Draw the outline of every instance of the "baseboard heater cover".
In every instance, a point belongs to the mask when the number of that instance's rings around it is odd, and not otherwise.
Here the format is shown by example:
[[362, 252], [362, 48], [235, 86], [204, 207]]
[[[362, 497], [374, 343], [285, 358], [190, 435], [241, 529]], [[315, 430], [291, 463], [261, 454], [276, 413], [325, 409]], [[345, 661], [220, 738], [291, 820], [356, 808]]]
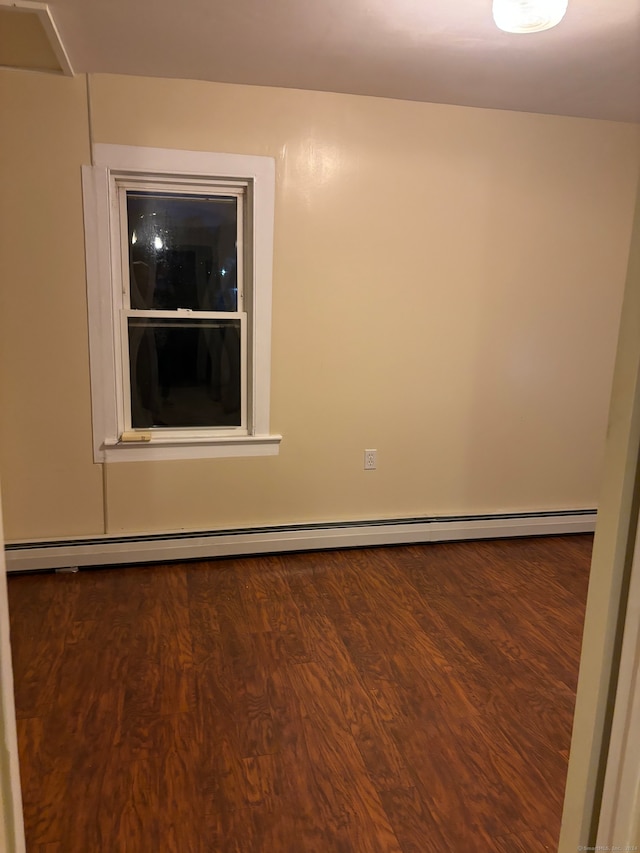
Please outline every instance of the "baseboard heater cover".
[[376, 520], [292, 525], [207, 531], [196, 531], [139, 535], [109, 535], [68, 539], [6, 542], [7, 571], [12, 572], [47, 570], [77, 566], [81, 567], [163, 562], [300, 551], [452, 541], [475, 539], [590, 533], [595, 529], [596, 509], [556, 511]]

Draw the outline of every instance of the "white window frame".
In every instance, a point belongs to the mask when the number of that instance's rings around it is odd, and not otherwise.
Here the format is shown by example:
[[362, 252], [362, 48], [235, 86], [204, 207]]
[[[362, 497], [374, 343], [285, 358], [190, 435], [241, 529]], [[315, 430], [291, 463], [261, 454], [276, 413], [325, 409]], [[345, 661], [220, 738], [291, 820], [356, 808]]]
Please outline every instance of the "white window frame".
[[[98, 144], [93, 145], [93, 165], [82, 167], [92, 401], [94, 462], [107, 462], [273, 455], [277, 454], [282, 436], [269, 433], [272, 269], [275, 185], [275, 161], [268, 157]], [[132, 431], [125, 430], [127, 404], [123, 371], [129, 369], [123, 358], [123, 325], [127, 311], [124, 292], [129, 275], [122, 270], [123, 250], [120, 209], [120, 185], [144, 180], [181, 187], [226, 184], [245, 187], [244, 253], [244, 311], [247, 315], [246, 367], [243, 372], [247, 383], [243, 428], [228, 428]], [[210, 312], [194, 312], [190, 316], [206, 318]], [[225, 312], [226, 319], [233, 319], [237, 314]]]
[[[118, 431], [133, 440], [138, 435], [154, 434], [154, 428], [134, 429], [131, 423], [131, 398], [129, 378], [130, 353], [129, 348], [128, 320], [132, 318], [175, 320], [180, 323], [190, 319], [235, 321], [239, 322], [240, 336], [241, 424], [235, 427], [190, 428], [182, 427], [159, 427], [157, 436], [166, 444], [170, 439], [191, 440], [248, 435], [247, 399], [248, 395], [247, 346], [248, 313], [244, 311], [244, 277], [245, 209], [248, 204], [248, 182], [229, 182], [218, 180], [209, 184], [183, 177], [170, 183], [157, 180], [150, 182], [147, 176], [139, 181], [111, 172], [113, 206], [111, 235], [114, 300], [114, 317], [120, 316], [119, 343], [116, 348], [116, 374]], [[156, 195], [168, 193], [180, 195], [180, 190], [187, 194], [235, 197], [237, 204], [236, 218], [237, 242], [237, 307], [235, 312], [228, 311], [176, 309], [168, 310], [131, 308], [131, 280], [128, 247], [127, 193], [134, 191], [152, 192]]]

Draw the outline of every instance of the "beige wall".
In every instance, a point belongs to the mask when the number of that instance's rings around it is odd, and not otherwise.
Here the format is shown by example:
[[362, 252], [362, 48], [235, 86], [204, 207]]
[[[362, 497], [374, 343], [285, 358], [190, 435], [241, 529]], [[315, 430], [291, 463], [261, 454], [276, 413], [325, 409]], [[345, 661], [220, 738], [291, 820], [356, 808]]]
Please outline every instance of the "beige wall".
[[[416, 515], [592, 507], [596, 506], [615, 346], [630, 235], [638, 164], [638, 127], [621, 124], [310, 92], [166, 80], [100, 76], [90, 78], [93, 141], [268, 155], [277, 158], [277, 177], [272, 384], [272, 429], [285, 435], [279, 457], [110, 465], [105, 473], [107, 531], [157, 530]], [[11, 187], [11, 199], [2, 205], [1, 385], [5, 399], [0, 416], [0, 467], [5, 485], [6, 525], [9, 538], [102, 532], [102, 471], [91, 460], [79, 166], [88, 160], [89, 142], [84, 81], [5, 73], [0, 78], [9, 157], [2, 156], [1, 187]], [[35, 312], [37, 347], [13, 318]], [[363, 448], [378, 448], [378, 471], [362, 471]]]
[[91, 421], [83, 244], [83, 222], [79, 165], [89, 157], [85, 86], [82, 78], [68, 79], [43, 74], [0, 71], [0, 394], [0, 469], [3, 481], [6, 538], [83, 534], [103, 530], [101, 470], [92, 464]]

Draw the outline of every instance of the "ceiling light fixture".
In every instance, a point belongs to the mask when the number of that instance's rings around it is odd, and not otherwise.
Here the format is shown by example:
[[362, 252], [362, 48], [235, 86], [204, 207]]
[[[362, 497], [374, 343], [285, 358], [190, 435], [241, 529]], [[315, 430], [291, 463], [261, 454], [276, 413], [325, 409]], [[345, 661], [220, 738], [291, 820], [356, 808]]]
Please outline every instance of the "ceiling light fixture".
[[530, 33], [542, 31], [556, 26], [563, 18], [567, 10], [568, 0], [493, 0], [493, 15], [496, 25], [502, 30], [512, 33]]

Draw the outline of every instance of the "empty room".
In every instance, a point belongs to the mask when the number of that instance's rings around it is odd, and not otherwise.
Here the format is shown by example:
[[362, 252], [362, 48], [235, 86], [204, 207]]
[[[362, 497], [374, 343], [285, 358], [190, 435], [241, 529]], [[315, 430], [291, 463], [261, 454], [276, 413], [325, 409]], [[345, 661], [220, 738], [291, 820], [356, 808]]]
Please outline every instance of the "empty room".
[[0, 1], [0, 473], [4, 543], [0, 604], [2, 841], [10, 853], [422, 853], [635, 848], [640, 752], [626, 735], [640, 718], [633, 674], [640, 587], [637, 553], [640, 341], [640, 9], [637, 0], [546, 2], [495, 1], [293, 4], [281, 0], [168, 4], [56, 0], [49, 4]]

